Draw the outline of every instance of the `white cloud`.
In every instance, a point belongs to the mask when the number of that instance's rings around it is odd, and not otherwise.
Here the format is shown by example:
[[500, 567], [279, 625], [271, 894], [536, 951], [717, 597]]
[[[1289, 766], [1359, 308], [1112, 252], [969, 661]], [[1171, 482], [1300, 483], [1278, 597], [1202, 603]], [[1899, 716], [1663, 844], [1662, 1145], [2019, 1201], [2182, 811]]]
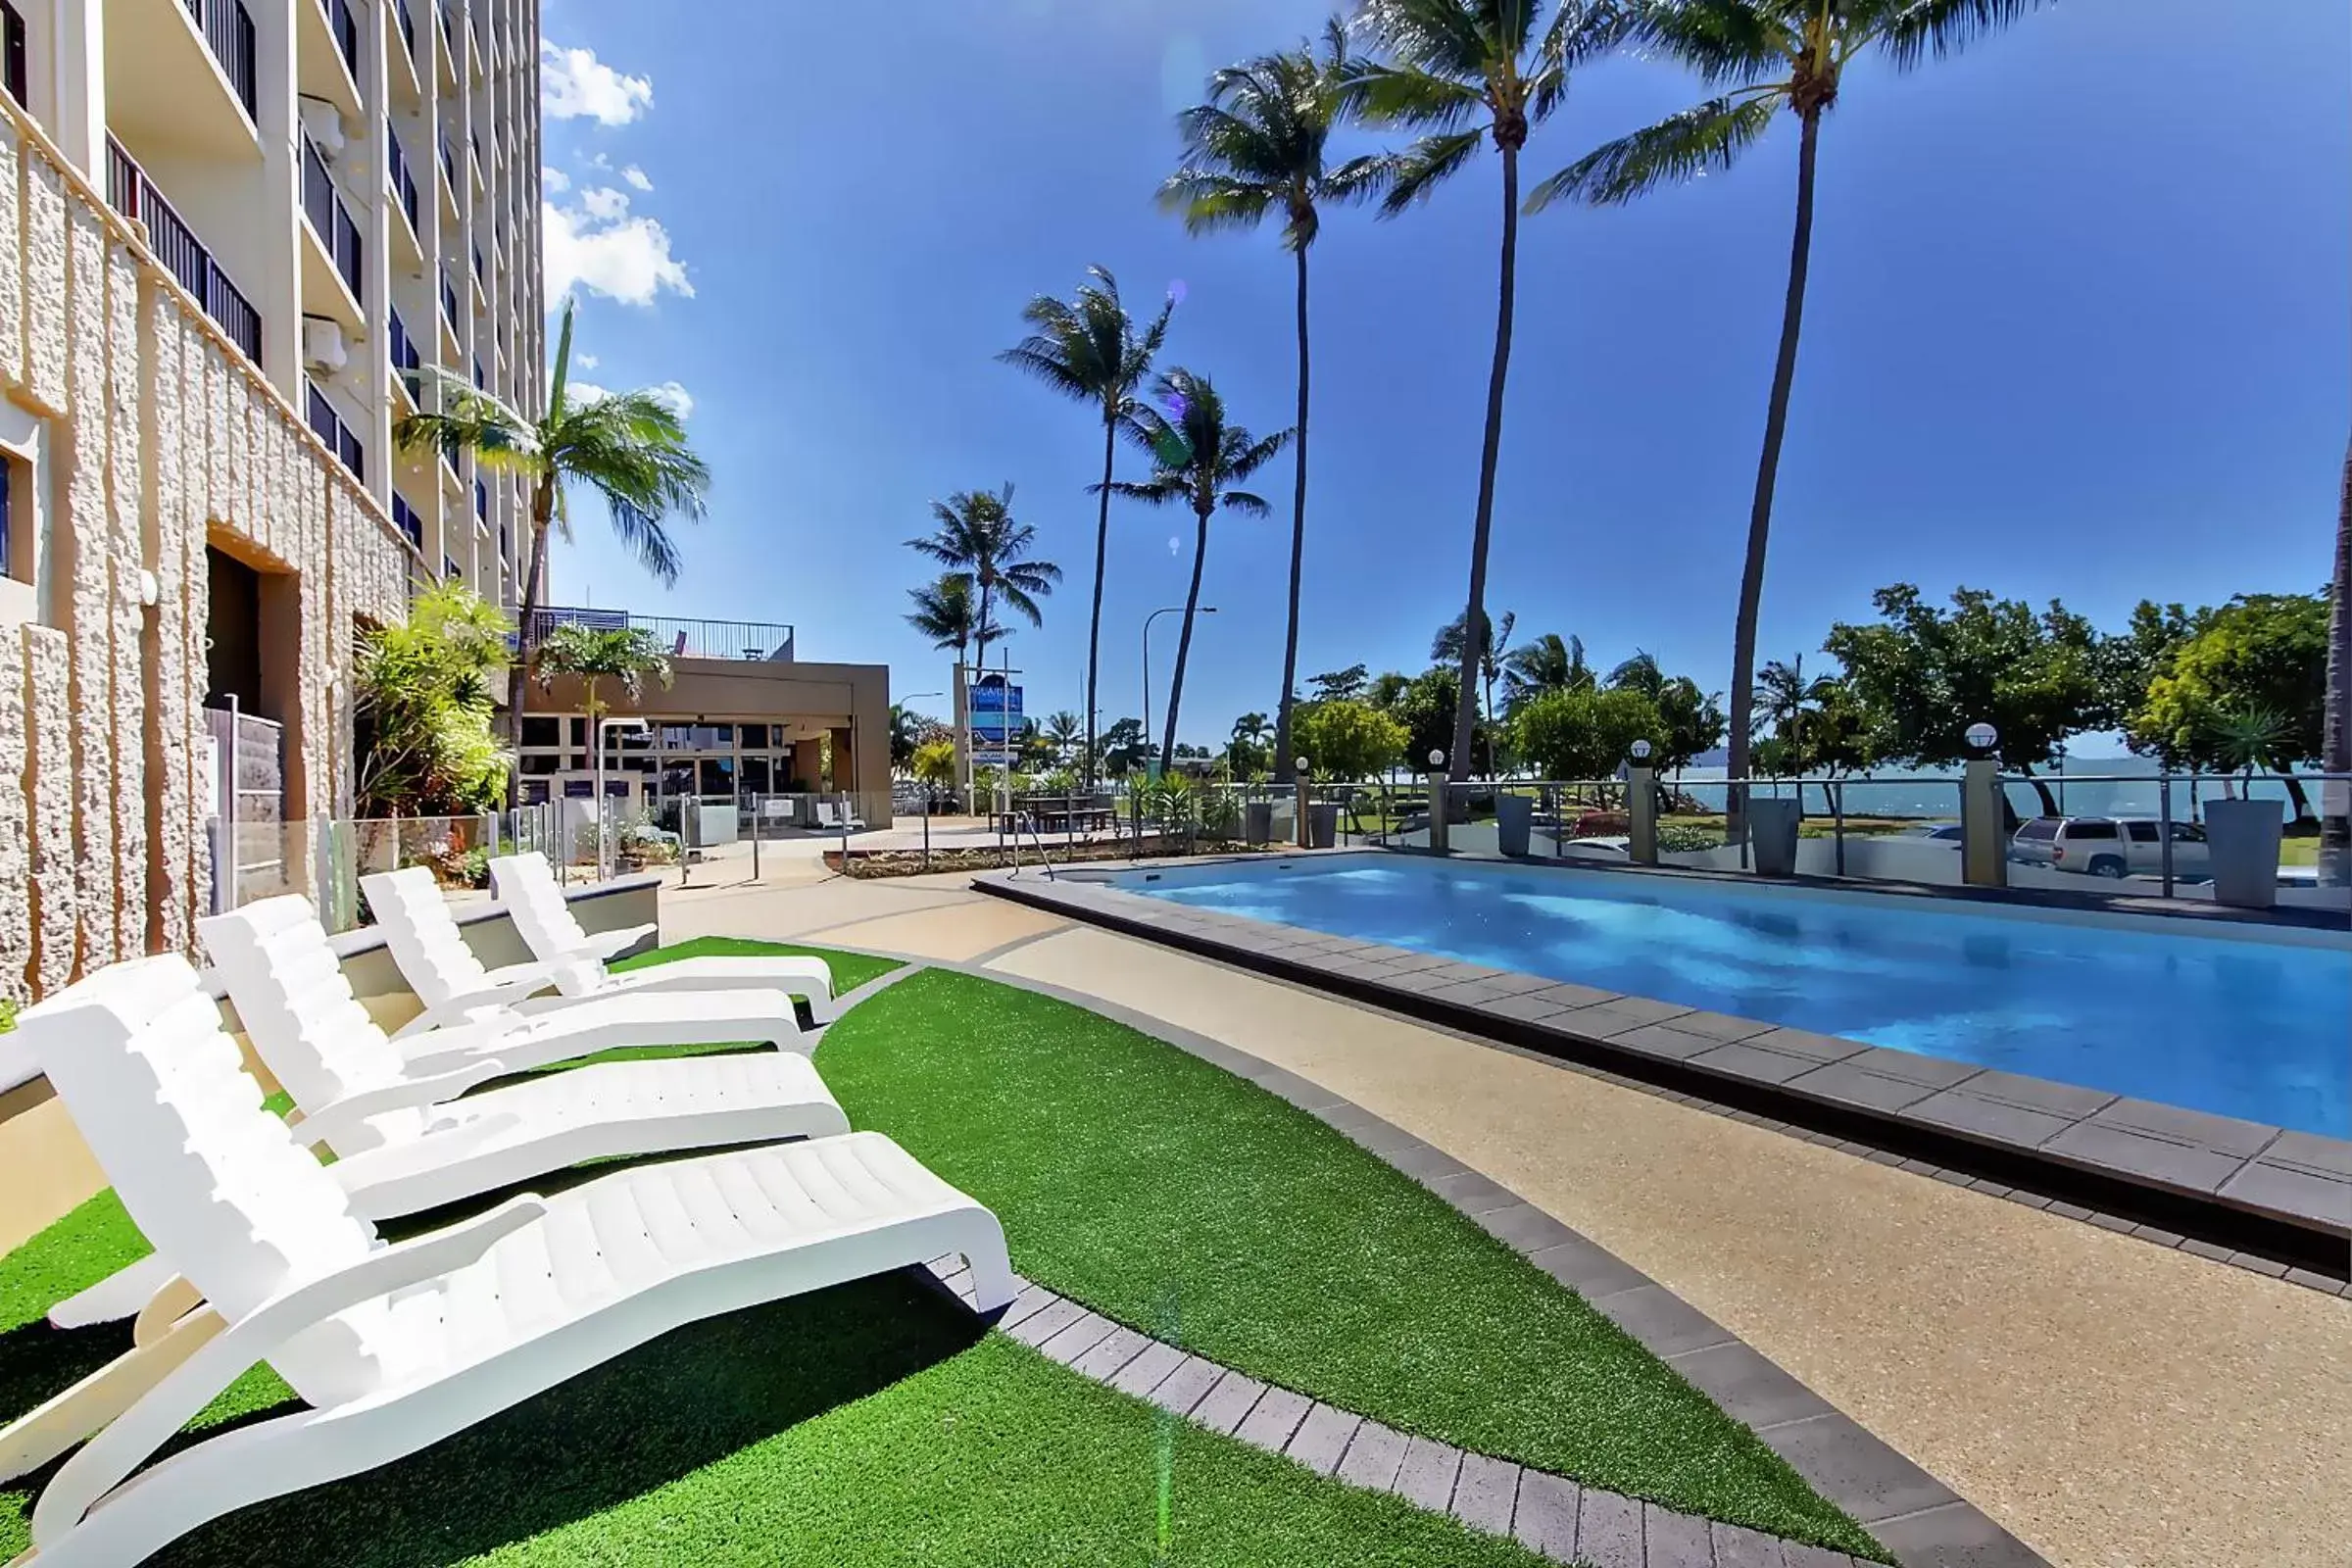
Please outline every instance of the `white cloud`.
[[584, 368], [593, 369], [599, 367], [600, 361], [598, 357], [588, 353], [577, 353], [572, 357], [575, 364]]
[[651, 192], [654, 187], [651, 179], [639, 166], [631, 165], [621, 170], [621, 177], [630, 185], [640, 192]]
[[569, 176], [563, 171], [548, 165], [542, 169], [543, 191], [560, 194], [567, 190], [571, 183]]
[[627, 194], [610, 187], [597, 187], [584, 192], [579, 199], [580, 209], [591, 219], [601, 221], [613, 221], [622, 218], [628, 211], [630, 203]]
[[681, 383], [672, 379], [647, 389], [655, 396], [670, 404], [681, 419], [690, 417], [695, 408], [695, 401]]
[[608, 221], [583, 209], [566, 209], [543, 201], [543, 241], [546, 295], [553, 301], [579, 286], [626, 304], [650, 306], [664, 289], [690, 298], [695, 292], [682, 264], [671, 253], [669, 236], [659, 220], [641, 216]]
[[543, 40], [541, 48], [543, 112], [552, 119], [590, 118], [610, 127], [629, 123], [653, 105], [653, 87], [650, 78], [621, 74], [598, 60], [591, 49], [565, 48]]
[[609, 389], [594, 383], [578, 380], [566, 380], [566, 396], [569, 406], [575, 407], [596, 401], [610, 395]]

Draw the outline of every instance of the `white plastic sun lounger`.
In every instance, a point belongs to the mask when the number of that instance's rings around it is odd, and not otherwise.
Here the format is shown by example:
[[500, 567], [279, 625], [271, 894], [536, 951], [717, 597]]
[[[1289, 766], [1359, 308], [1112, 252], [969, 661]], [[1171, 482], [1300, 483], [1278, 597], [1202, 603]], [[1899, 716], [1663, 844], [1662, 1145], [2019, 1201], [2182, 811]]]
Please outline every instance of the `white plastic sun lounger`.
[[[616, 983], [581, 996], [536, 996], [556, 985], [562, 965], [533, 962], [489, 969], [470, 949], [427, 869], [416, 867], [360, 879], [397, 968], [425, 1005], [418, 1017], [393, 1033], [406, 1054], [437, 1053], [427, 1031], [508, 1030], [520, 1023], [535, 1034], [574, 1032], [595, 1023], [623, 1031], [638, 1045], [703, 1044], [754, 1040], [807, 1053], [814, 1043], [803, 1036], [786, 987], [746, 978], [720, 988], [696, 988], [691, 996], [659, 993], [651, 986]], [[526, 1052], [510, 1034], [498, 1034], [494, 1053], [514, 1065]], [[604, 1047], [557, 1054], [555, 1061]]]
[[597, 995], [623, 989], [665, 991], [725, 989], [745, 985], [773, 986], [807, 1000], [816, 1022], [828, 1022], [835, 1016], [830, 966], [816, 956], [709, 956], [675, 959], [615, 975], [602, 962], [656, 929], [650, 925], [592, 935], [580, 927], [544, 855], [533, 852], [517, 856], [492, 858], [488, 868], [494, 892], [536, 959], [556, 964], [556, 983], [566, 996]]
[[[362, 879], [405, 974], [410, 964], [402, 941], [430, 972], [408, 975], [420, 997], [428, 983], [466, 990], [505, 986], [510, 997], [552, 984], [562, 995], [514, 1004], [524, 1013], [564, 1009], [581, 1000], [648, 993], [726, 993], [745, 988], [782, 991], [805, 1000], [817, 1026], [837, 1017], [828, 965], [815, 956], [710, 956], [672, 960], [617, 974], [605, 967], [598, 948], [629, 946], [607, 938], [632, 937], [650, 927], [590, 937], [580, 929], [543, 857], [532, 855], [493, 860], [490, 873], [502, 904], [537, 961], [498, 970], [486, 970], [472, 954], [427, 871], [416, 868]], [[415, 928], [403, 935], [401, 921]]]
[[[182, 1107], [192, 1083], [167, 1093], [156, 1063], [172, 1056], [219, 1061], [220, 1014], [183, 959], [118, 965], [24, 1014], [27, 1040], [138, 1228], [181, 1276], [181, 1315], [147, 1314], [137, 1348], [0, 1433], [0, 1475], [21, 1474], [88, 1439], [57, 1471], [32, 1508], [31, 1537], [39, 1568], [124, 1568], [212, 1518], [405, 1456], [688, 1322], [956, 1252], [970, 1265], [979, 1309], [1002, 1308], [1014, 1288], [998, 1220], [879, 1134], [861, 1133], [634, 1167], [545, 1199], [523, 1196], [464, 1223], [387, 1247], [352, 1208], [350, 1196], [272, 1115], [252, 1107], [235, 1133], [200, 1134]], [[204, 1439], [154, 1464], [153, 1455], [240, 1374], [266, 1359], [310, 1406]]]
[[298, 1142], [330, 1148], [339, 1159], [333, 1169], [365, 1218], [415, 1212], [584, 1160], [847, 1133], [847, 1117], [807, 1056], [779, 1052], [594, 1063], [456, 1099], [510, 1068], [493, 1038], [490, 1056], [438, 1074], [418, 1074], [360, 1004], [307, 900], [290, 894], [197, 922], [254, 1050], [304, 1114], [294, 1131]]

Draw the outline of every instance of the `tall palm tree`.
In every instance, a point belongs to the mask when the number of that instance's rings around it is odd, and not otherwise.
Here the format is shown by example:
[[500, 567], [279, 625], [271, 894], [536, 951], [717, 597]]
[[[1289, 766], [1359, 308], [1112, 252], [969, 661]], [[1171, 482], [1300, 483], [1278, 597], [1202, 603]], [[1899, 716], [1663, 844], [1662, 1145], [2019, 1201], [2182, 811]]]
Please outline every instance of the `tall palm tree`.
[[1033, 330], [1012, 348], [998, 355], [999, 360], [1026, 371], [1074, 400], [1092, 405], [1100, 412], [1104, 435], [1102, 478], [1094, 489], [1100, 498], [1086, 686], [1087, 783], [1094, 784], [1097, 749], [1099, 648], [1107, 539], [1108, 507], [1118, 434], [1137, 405], [1139, 393], [1164, 341], [1175, 301], [1164, 302], [1157, 316], [1140, 331], [1120, 301], [1116, 280], [1106, 269], [1090, 268], [1090, 278], [1068, 302], [1043, 295], [1035, 297], [1022, 315]]
[[[615, 535], [665, 587], [677, 578], [681, 559], [668, 527], [673, 519], [699, 520], [705, 513], [709, 468], [688, 445], [676, 406], [656, 392], [641, 390], [573, 400], [567, 387], [576, 302], [565, 300], [544, 413], [535, 419], [444, 368], [426, 366], [418, 374], [420, 397], [428, 384], [437, 394], [438, 410], [405, 416], [394, 426], [395, 441], [406, 450], [434, 449], [454, 462], [470, 456], [479, 470], [521, 476], [531, 487], [527, 564], [520, 586], [517, 621], [525, 655], [541, 638], [536, 616], [550, 527], [569, 535], [568, 486], [582, 486], [604, 498]], [[510, 736], [518, 744], [525, 692], [527, 660], [517, 659], [509, 669]]]
[[[2352, 447], [2348, 445], [2339, 495], [2339, 515], [2331, 582], [2326, 692], [2324, 701], [2322, 765], [2329, 774], [2352, 774]], [[2345, 814], [2344, 800], [2352, 785], [2339, 780], [2324, 785], [2319, 872], [2323, 886], [2352, 885], [2352, 815]]]
[[1325, 24], [1320, 53], [1312, 42], [1220, 70], [1210, 77], [1207, 101], [1178, 116], [1185, 142], [1185, 163], [1160, 188], [1162, 208], [1182, 214], [1191, 234], [1258, 226], [1270, 213], [1282, 215], [1282, 246], [1293, 255], [1296, 275], [1297, 401], [1295, 431], [1296, 480], [1285, 654], [1275, 728], [1275, 780], [1287, 784], [1292, 776], [1291, 744], [1306, 514], [1310, 369], [1307, 253], [1320, 233], [1320, 205], [1360, 200], [1376, 192], [1389, 167], [1382, 159], [1364, 155], [1333, 167], [1326, 165], [1326, 141], [1343, 115], [1341, 84], [1348, 62], [1347, 27], [1336, 16]]
[[1545, 632], [1513, 652], [1503, 662], [1502, 676], [1506, 690], [1505, 705], [1507, 710], [1530, 698], [1549, 692], [1592, 687], [1595, 682], [1580, 637]]
[[[1483, 617], [1495, 482], [1514, 312], [1519, 194], [1518, 160], [1531, 128], [1563, 101], [1570, 69], [1613, 46], [1623, 28], [1617, 0], [1562, 0], [1548, 28], [1537, 29], [1544, 0], [1364, 0], [1359, 22], [1389, 59], [1348, 66], [1346, 90], [1350, 103], [1373, 122], [1427, 128], [1428, 135], [1386, 162], [1383, 215], [1393, 217], [1427, 197], [1437, 185], [1468, 165], [1490, 135], [1501, 157], [1502, 201], [1496, 328], [1488, 392], [1466, 607], [1466, 622]], [[1476, 649], [1466, 641], [1458, 659], [1458, 691], [1449, 777], [1467, 778], [1477, 708]]]
[[1207, 376], [1178, 368], [1159, 377], [1155, 390], [1167, 412], [1140, 405], [1126, 423], [1130, 436], [1152, 454], [1155, 471], [1148, 481], [1110, 483], [1107, 491], [1156, 505], [1186, 504], [1198, 521], [1194, 558], [1159, 755], [1173, 757], [1182, 691], [1201, 585], [1210, 518], [1220, 508], [1253, 516], [1265, 516], [1270, 509], [1262, 497], [1238, 487], [1280, 452], [1292, 434], [1285, 429], [1260, 438], [1227, 419], [1222, 400]]
[[[1497, 620], [1481, 615], [1482, 636], [1475, 654], [1482, 692], [1484, 717], [1491, 726], [1494, 718], [1494, 686], [1499, 675], [1515, 625], [1515, 612], [1506, 610]], [[1437, 663], [1459, 662], [1467, 614], [1457, 617], [1440, 629], [1433, 639], [1431, 658]]]
[[963, 575], [979, 593], [974, 634], [986, 633], [981, 642], [1005, 636], [993, 614], [996, 598], [1034, 626], [1042, 626], [1042, 612], [1035, 600], [1050, 595], [1062, 576], [1057, 564], [1030, 557], [1035, 528], [1018, 522], [1011, 514], [1012, 485], [1008, 482], [999, 491], [957, 492], [930, 506], [938, 528], [934, 534], [906, 541], [908, 547], [949, 567], [952, 575]]
[[[1736, 623], [1731, 694], [1729, 777], [1744, 776], [1751, 740], [1755, 644], [1773, 501], [1797, 351], [1809, 260], [1818, 134], [1825, 112], [1838, 100], [1844, 66], [1863, 50], [1874, 48], [1900, 72], [1947, 55], [2035, 7], [2041, 0], [1637, 0], [1632, 30], [1643, 47], [1680, 59], [1709, 85], [1730, 91], [1603, 146], [1536, 186], [1527, 204], [1532, 213], [1564, 196], [1599, 206], [1627, 203], [1657, 188], [1729, 168], [1765, 133], [1784, 105], [1799, 122], [1795, 214], [1782, 325], [1751, 509]], [[1727, 791], [1728, 827], [1740, 835], [1742, 790]]]
[[955, 651], [959, 667], [970, 664], [976, 656], [984, 659], [987, 644], [1002, 637], [998, 627], [980, 623], [972, 591], [972, 576], [963, 572], [946, 572], [932, 583], [907, 591], [915, 608], [905, 616], [908, 624], [931, 640], [935, 649]]

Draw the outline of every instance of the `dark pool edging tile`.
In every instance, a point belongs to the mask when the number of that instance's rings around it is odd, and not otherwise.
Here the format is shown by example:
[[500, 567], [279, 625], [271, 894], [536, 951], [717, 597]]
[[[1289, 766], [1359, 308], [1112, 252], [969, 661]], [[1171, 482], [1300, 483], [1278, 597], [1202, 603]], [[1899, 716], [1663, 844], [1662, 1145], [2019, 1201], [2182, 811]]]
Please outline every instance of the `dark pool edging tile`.
[[[915, 958], [909, 966], [956, 970], [1060, 1000], [1101, 1014], [1239, 1076], [1317, 1118], [1421, 1185], [1592, 1305], [1777, 1451], [1806, 1482], [1872, 1533], [1903, 1568], [2051, 1568], [2046, 1559], [1766, 1356], [1595, 1242], [1446, 1152], [1301, 1075], [1147, 1013], [1043, 981], [961, 962]], [[1462, 1486], [1455, 1482], [1453, 1513], [1475, 1527], [1515, 1536], [1530, 1505], [1528, 1479], [1572, 1486], [1505, 1461], [1482, 1460], [1494, 1468], [1500, 1522], [1464, 1512]], [[1845, 1564], [1844, 1555], [1715, 1524], [1712, 1541], [1738, 1537], [1734, 1553], [1711, 1550], [1715, 1567], [1772, 1560], [1747, 1553], [1764, 1544], [1784, 1550], [1787, 1564]], [[1636, 1530], [1637, 1554], [1629, 1557], [1620, 1543], [1575, 1553], [1582, 1564], [1644, 1560], [1648, 1568], [1704, 1568], [1710, 1558], [1659, 1548], [1638, 1556], [1642, 1534]], [[1644, 1522], [1679, 1518], [1642, 1503]], [[1396, 1491], [1412, 1498], [1400, 1470]]]
[[1511, 974], [1259, 919], [1170, 904], [1085, 879], [1011, 879], [999, 874], [975, 878], [975, 889], [1442, 1025], [1877, 1151], [1988, 1185], [2045, 1196], [2054, 1211], [2097, 1212], [2115, 1228], [2196, 1240], [2249, 1265], [2342, 1295], [2352, 1284], [2352, 1143], [2295, 1132], [1527, 975]]

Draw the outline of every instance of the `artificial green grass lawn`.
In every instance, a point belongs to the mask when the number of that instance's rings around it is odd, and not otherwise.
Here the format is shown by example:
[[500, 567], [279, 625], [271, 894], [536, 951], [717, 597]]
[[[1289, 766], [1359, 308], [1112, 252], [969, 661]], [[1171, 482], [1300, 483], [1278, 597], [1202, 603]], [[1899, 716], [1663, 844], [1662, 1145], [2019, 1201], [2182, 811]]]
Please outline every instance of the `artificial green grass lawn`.
[[1683, 1509], [1870, 1556], [1882, 1549], [1762, 1443], [1597, 1312], [1428, 1191], [1318, 1120], [1221, 1069], [1076, 1005], [954, 971], [932, 969], [896, 982], [830, 1028], [815, 1059], [856, 1125], [882, 1130], [1003, 1218], [1017, 1270], [1113, 1318], [1262, 1378], [1403, 1429]]
[[[691, 1325], [393, 1466], [242, 1511], [189, 1535], [152, 1560], [159, 1567], [435, 1568], [457, 1562], [557, 1568], [584, 1565], [870, 1565], [917, 1562], [944, 1568], [1351, 1562], [1408, 1568], [1536, 1568], [1535, 1555], [1392, 1498], [1327, 1481], [1241, 1444], [1173, 1422], [977, 1325], [961, 1308], [903, 1276], [888, 1276]], [[112, 1195], [99, 1196], [0, 1262], [0, 1414], [12, 1416], [128, 1346], [126, 1327], [59, 1334], [39, 1321], [50, 1303], [146, 1250]], [[204, 1427], [295, 1408], [286, 1388], [264, 1368], [244, 1377], [194, 1425]], [[0, 1488], [0, 1562], [26, 1545], [28, 1509], [46, 1473]], [[1157, 1472], [1162, 1433], [1172, 1445], [1169, 1553], [1157, 1558]]]

